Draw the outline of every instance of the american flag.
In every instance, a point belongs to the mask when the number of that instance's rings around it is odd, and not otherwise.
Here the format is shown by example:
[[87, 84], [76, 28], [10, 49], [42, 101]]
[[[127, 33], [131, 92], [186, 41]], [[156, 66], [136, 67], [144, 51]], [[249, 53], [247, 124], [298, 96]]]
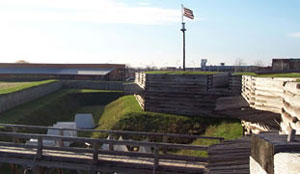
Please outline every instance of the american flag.
[[186, 18], [194, 19], [193, 11], [185, 7], [183, 7], [183, 16], [188, 17]]

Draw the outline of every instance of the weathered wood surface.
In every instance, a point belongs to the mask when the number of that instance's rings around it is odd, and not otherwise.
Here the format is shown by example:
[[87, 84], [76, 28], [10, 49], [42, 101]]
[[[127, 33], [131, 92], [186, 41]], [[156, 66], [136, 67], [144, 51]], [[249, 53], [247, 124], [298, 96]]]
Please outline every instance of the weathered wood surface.
[[213, 139], [222, 141], [225, 139], [221, 137], [214, 137], [195, 135], [182, 134], [164, 133], [148, 132], [130, 131], [110, 130], [89, 129], [81, 129], [61, 128], [57, 128], [45, 126], [24, 125], [16, 124], [4, 124], [0, 123], [0, 126], [5, 127], [12, 128], [13, 130], [13, 132], [17, 132], [17, 130], [28, 129], [36, 129], [47, 130], [49, 129], [63, 131], [69, 131], [88, 132], [94, 132], [107, 133], [113, 135], [137, 135], [149, 137], [155, 136], [153, 137], [174, 137], [179, 138], [206, 139]]
[[300, 82], [286, 82], [283, 86], [283, 91], [284, 89], [283, 96], [283, 103], [281, 116], [282, 120], [281, 127], [281, 133], [284, 134], [289, 134], [290, 130], [292, 129], [296, 130], [296, 134], [300, 134]]
[[136, 83], [140, 84], [144, 88], [144, 92], [137, 95], [136, 94], [136, 98], [142, 108], [146, 111], [159, 112], [171, 114], [178, 114], [195, 116], [208, 115], [212, 112], [215, 107], [216, 99], [221, 96], [227, 96], [233, 93], [227, 89], [219, 91], [215, 87], [225, 86], [225, 82], [228, 83], [228, 74], [217, 74], [213, 75], [197, 74], [185, 74], [181, 75], [175, 74], [150, 74], [138, 73]]
[[209, 163], [207, 166], [208, 174], [249, 174], [249, 157], [251, 153], [251, 150], [250, 137], [243, 137], [243, 138], [236, 140], [225, 141], [223, 142], [225, 143], [221, 144], [212, 145], [209, 149], [208, 153], [209, 157]]
[[233, 94], [237, 95], [241, 94], [242, 90], [242, 76], [240, 75], [230, 75], [229, 80], [229, 89], [232, 93]]
[[[49, 150], [43, 150], [43, 156], [37, 161], [42, 162], [46, 165], [42, 167], [50, 167], [52, 168], [61, 167], [56, 165], [53, 161], [67, 164], [73, 164], [77, 166], [76, 168], [83, 164], [87, 165], [91, 164], [92, 158], [93, 160], [93, 155], [89, 153], [80, 153], [59, 151]], [[153, 158], [137, 157], [129, 157], [124, 158], [123, 156], [115, 155], [109, 155], [99, 154], [96, 161], [97, 165], [96, 167], [100, 169], [102, 165], [106, 166], [110, 165], [115, 167], [115, 168], [119, 167], [121, 168], [127, 166], [131, 166], [132, 170], [136, 168], [137, 172], [141, 169], [145, 170], [149, 170], [148, 173], [152, 172], [154, 159]], [[4, 162], [6, 157], [13, 159], [21, 159], [30, 161], [33, 166], [35, 162], [32, 161], [36, 155], [36, 149], [21, 148], [17, 147], [12, 147], [0, 146], [0, 157], [2, 162]], [[191, 162], [187, 163], [186, 161], [164, 160], [159, 160], [159, 167], [164, 168], [168, 168], [170, 173], [172, 171], [177, 174], [176, 169], [178, 167], [183, 168], [188, 171], [186, 173], [191, 173], [187, 170], [191, 169], [191, 171], [197, 171], [197, 168], [201, 172], [205, 167], [205, 163], [201, 162]], [[86, 170], [86, 168], [79, 168], [82, 170]], [[172, 170], [172, 167], [174, 167], [175, 171]], [[9, 159], [6, 161], [9, 162]]]
[[[28, 165], [32, 167], [36, 166], [41, 167], [96, 171], [130, 173], [203, 173], [207, 162], [207, 158], [181, 155], [167, 154], [162, 154], [159, 152], [167, 149], [180, 150], [184, 149], [189, 150], [194, 150], [207, 151], [209, 147], [195, 145], [167, 143], [167, 137], [198, 138], [223, 140], [223, 138], [213, 137], [205, 137], [194, 135], [170, 134], [143, 132], [117, 131], [103, 130], [70, 129], [52, 128], [51, 129], [80, 131], [113, 133], [118, 134], [156, 136], [163, 136], [163, 142], [150, 142], [127, 140], [120, 141], [108, 139], [99, 139], [79, 137], [71, 137], [37, 134], [13, 132], [8, 132], [0, 131], [0, 137], [9, 137], [20, 140], [33, 138], [38, 140], [37, 145], [27, 145], [15, 142], [0, 142], [0, 162], [4, 162], [14, 164]], [[127, 152], [98, 149], [102, 144], [123, 145], [134, 147], [147, 146], [155, 150], [153, 153], [142, 153], [130, 151]], [[55, 147], [43, 146], [43, 139], [52, 140], [66, 141], [92, 144], [92, 148], [68, 147]], [[46, 129], [50, 127], [37, 126], [0, 124], [1, 126], [13, 128], [14, 131], [20, 131], [26, 129]]]
[[236, 96], [232, 97], [226, 97], [220, 98], [218, 99], [214, 114], [219, 115], [225, 117], [236, 118], [240, 120], [241, 120], [245, 130], [245, 133], [258, 133], [264, 131], [275, 130], [279, 130], [280, 128], [280, 120], [281, 122], [280, 114], [275, 113], [261, 110], [258, 110], [250, 107], [246, 100], [241, 96]]
[[[242, 85], [243, 85], [242, 90], [242, 95], [247, 101], [250, 105], [252, 107], [256, 109], [261, 110], [273, 112], [281, 114], [283, 104], [284, 92], [284, 85], [293, 81], [297, 81], [297, 78], [273, 78], [261, 77], [243, 76]], [[288, 87], [286, 88], [291, 88], [291, 85]]]

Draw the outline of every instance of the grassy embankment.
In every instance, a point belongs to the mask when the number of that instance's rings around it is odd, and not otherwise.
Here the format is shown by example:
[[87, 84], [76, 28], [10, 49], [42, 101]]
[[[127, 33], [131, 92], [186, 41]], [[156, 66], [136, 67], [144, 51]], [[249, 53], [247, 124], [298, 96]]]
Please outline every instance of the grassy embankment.
[[[31, 102], [22, 105], [8, 111], [0, 114], [0, 123], [17, 124], [38, 125], [49, 126], [59, 121], [73, 121], [76, 113], [92, 113], [95, 120], [99, 120], [99, 118], [103, 112], [105, 105], [109, 103], [123, 95], [123, 91], [111, 91], [95, 90], [65, 89], [45, 96], [41, 98]], [[0, 169], [1, 173], [7, 174], [10, 173], [9, 165], [5, 163]], [[30, 131], [33, 132], [45, 133], [45, 131]], [[80, 134], [84, 136], [89, 136], [89, 134]]]
[[205, 75], [216, 74], [220, 72], [216, 72], [202, 71], [148, 71], [144, 73], [149, 74], [166, 74], [181, 75], [202, 75], [200, 74]]
[[[99, 120], [97, 129], [113, 129], [133, 131], [164, 132], [174, 133], [191, 134], [195, 134], [209, 136], [216, 136], [223, 137], [227, 140], [228, 139], [234, 139], [238, 138], [242, 136], [242, 128], [239, 120], [219, 118], [203, 117], [195, 117], [183, 116], [159, 113], [147, 112], [142, 111], [134, 97], [135, 96], [124, 96], [109, 104], [105, 107], [102, 115]], [[219, 141], [211, 140], [199, 140], [194, 140], [193, 144], [204, 145], [209, 145], [217, 143]], [[177, 153], [197, 155], [202, 155], [200, 156], [207, 155], [203, 152], [187, 151], [182, 151]], [[100, 134], [93, 134], [94, 137], [103, 136]]]
[[36, 100], [17, 107], [6, 112], [0, 114], [0, 122], [3, 123], [26, 124], [31, 125], [41, 125], [48, 126], [53, 124], [59, 121], [70, 121], [74, 120], [75, 113], [93, 113], [95, 120], [98, 120], [102, 112], [105, 105], [121, 96], [123, 93], [120, 91], [113, 91], [91, 90], [69, 89], [63, 89], [48, 95]]
[[2, 94], [6, 94], [15, 92], [29, 88], [45, 84], [56, 82], [58, 80], [46, 80], [42, 81], [26, 82], [6, 82], [0, 81], [0, 95]]
[[[240, 137], [242, 134], [242, 130], [239, 120], [223, 119], [203, 117], [192, 117], [166, 114], [160, 113], [146, 112], [142, 111], [134, 97], [135, 96], [127, 96], [119, 97], [123, 95], [123, 93], [119, 91], [84, 90], [73, 89], [65, 89], [48, 95], [39, 99], [17, 107], [9, 111], [0, 114], [0, 123], [7, 123], [23, 124], [36, 125], [41, 125], [48, 126], [60, 121], [73, 121], [75, 113], [93, 113], [94, 116], [99, 125], [96, 129], [107, 129], [158, 132], [164, 132], [188, 134], [194, 134], [212, 136], [222, 136], [226, 139], [232, 139]], [[209, 145], [217, 142], [214, 141], [202, 140], [196, 140], [192, 143], [199, 144], [204, 144]], [[105, 136], [100, 134], [94, 134], [93, 137], [101, 136]], [[178, 140], [182, 141], [186, 142], [186, 140]], [[141, 139], [144, 137], [138, 137]]]
[[285, 73], [269, 74], [257, 74], [253, 72], [238, 72], [231, 74], [234, 75], [250, 75], [256, 77], [280, 77], [285, 78], [283, 77], [290, 78], [298, 78], [300, 77], [300, 73]]

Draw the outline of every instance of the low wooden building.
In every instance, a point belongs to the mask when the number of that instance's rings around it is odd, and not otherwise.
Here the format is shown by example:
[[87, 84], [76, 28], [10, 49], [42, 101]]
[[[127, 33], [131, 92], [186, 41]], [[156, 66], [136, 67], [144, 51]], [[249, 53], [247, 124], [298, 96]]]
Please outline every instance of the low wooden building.
[[125, 64], [42, 64], [20, 63], [0, 63], [0, 79], [5, 80], [31, 80], [54, 79], [59, 79], [94, 80], [111, 80], [116, 81], [125, 80]]

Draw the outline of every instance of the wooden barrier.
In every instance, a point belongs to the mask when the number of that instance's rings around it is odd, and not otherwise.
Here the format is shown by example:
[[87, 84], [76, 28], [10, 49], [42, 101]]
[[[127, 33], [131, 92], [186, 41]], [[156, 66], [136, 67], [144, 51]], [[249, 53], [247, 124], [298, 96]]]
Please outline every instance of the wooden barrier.
[[212, 89], [220, 87], [228, 86], [228, 73], [220, 74], [156, 74], [136, 73], [136, 83], [145, 90], [143, 92], [135, 95], [137, 100], [142, 108], [146, 111], [159, 112], [173, 114], [188, 115], [197, 116], [201, 115], [208, 114], [214, 110], [216, 103], [216, 99], [220, 96], [224, 96], [229, 95], [229, 92], [218, 93]]
[[232, 94], [236, 95], [240, 95], [242, 90], [242, 75], [230, 75], [229, 78], [229, 92], [230, 90]]
[[242, 76], [242, 95], [247, 101], [253, 109], [254, 108], [260, 110], [268, 111], [281, 114], [281, 121], [280, 125], [282, 134], [288, 134], [293, 129], [295, 129], [297, 134], [300, 134], [300, 82], [296, 82], [297, 78], [267, 78], [247, 76]]
[[[18, 129], [18, 132], [12, 132], [0, 131], [0, 137], [9, 137], [15, 139], [23, 139], [27, 140], [33, 138], [38, 140], [37, 145], [29, 145], [12, 142], [8, 142], [0, 141], [0, 161], [13, 164], [28, 165], [32, 167], [60, 168], [78, 170], [83, 170], [107, 172], [120, 172], [125, 171], [129, 173], [188, 173], [192, 172], [197, 173], [203, 173], [204, 168], [208, 158], [183, 155], [165, 154], [158, 153], [162, 150], [170, 149], [177, 150], [187, 150], [208, 151], [208, 146], [168, 143], [166, 137], [195, 138], [214, 139], [223, 142], [224, 138], [212, 137], [207, 137], [194, 135], [168, 134], [145, 132], [117, 131], [109, 130], [70, 129], [58, 128], [50, 128], [61, 131], [67, 130], [89, 132], [99, 132], [112, 134], [116, 134], [152, 136], [163, 136], [163, 142], [151, 142], [128, 140], [99, 139], [80, 137], [72, 137], [38, 134], [28, 133], [28, 130], [43, 129], [49, 129], [50, 127], [37, 126], [1, 124], [1, 127], [5, 127]], [[153, 153], [144, 153], [132, 151], [125, 152], [121, 151], [103, 150], [99, 148], [101, 144], [122, 145], [137, 147], [144, 146], [154, 149]], [[47, 146], [43, 145], [43, 140], [66, 141], [91, 144], [92, 148], [52, 146]], [[27, 133], [20, 133], [23, 129]]]
[[283, 85], [287, 82], [296, 80], [296, 78], [277, 78], [259, 77], [247, 76], [243, 76], [242, 81], [242, 96], [246, 99], [250, 106], [256, 109], [261, 110], [268, 111], [281, 114], [281, 112], [283, 104], [283, 95], [284, 91], [283, 89]]
[[285, 134], [289, 134], [289, 133], [292, 129], [296, 130], [296, 134], [300, 134], [300, 86], [300, 82], [288, 82], [284, 84], [283, 89], [284, 90], [283, 97], [283, 104], [281, 117], [282, 117], [281, 129], [281, 133]]

